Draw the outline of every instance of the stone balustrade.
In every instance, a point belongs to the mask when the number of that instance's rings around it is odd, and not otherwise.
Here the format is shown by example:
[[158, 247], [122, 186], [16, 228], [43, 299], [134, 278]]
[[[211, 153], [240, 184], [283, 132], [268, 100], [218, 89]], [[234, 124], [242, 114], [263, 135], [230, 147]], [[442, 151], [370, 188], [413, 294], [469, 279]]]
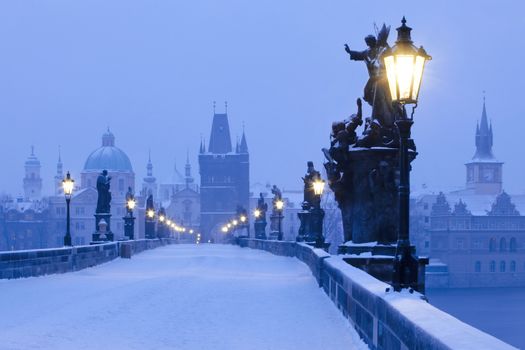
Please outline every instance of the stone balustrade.
[[241, 238], [237, 243], [242, 247], [265, 250], [276, 255], [295, 257], [307, 264], [321, 287], [345, 317], [361, 336], [371, 349], [388, 350], [422, 349], [431, 350], [452, 349], [503, 350], [515, 348], [494, 337], [466, 324], [429, 304], [418, 292], [410, 293], [405, 290], [400, 293], [394, 292], [389, 285], [350, 265], [343, 260], [343, 255], [333, 256], [320, 249], [313, 248], [303, 243], [249, 239]]
[[110, 261], [119, 257], [123, 250], [122, 246], [127, 245], [131, 246], [131, 255], [139, 253], [145, 250], [152, 249], [168, 244], [172, 244], [176, 240], [168, 239], [144, 239], [140, 240], [112, 242], [94, 245], [45, 249], [0, 252], [0, 279], [7, 279], [40, 276], [50, 274], [63, 273], [75, 271], [94, 266]]

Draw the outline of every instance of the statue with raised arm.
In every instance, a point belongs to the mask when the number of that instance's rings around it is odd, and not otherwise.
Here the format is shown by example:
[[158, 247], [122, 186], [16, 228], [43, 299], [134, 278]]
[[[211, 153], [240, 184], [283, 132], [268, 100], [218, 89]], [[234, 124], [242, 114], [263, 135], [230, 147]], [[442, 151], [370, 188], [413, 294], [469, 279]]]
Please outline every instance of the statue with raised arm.
[[[387, 144], [393, 140], [393, 128], [396, 114], [394, 110], [388, 88], [388, 83], [385, 68], [382, 59], [383, 52], [389, 47], [387, 41], [390, 29], [384, 23], [377, 35], [378, 36], [369, 35], [364, 38], [368, 49], [361, 51], [351, 50], [349, 46], [345, 43], [345, 50], [349, 55], [351, 60], [364, 61], [369, 74], [369, 78], [364, 88], [364, 94], [363, 98], [372, 108], [372, 113], [370, 125], [375, 125], [381, 129], [378, 143], [375, 132], [362, 136], [366, 140], [362, 143], [370, 147], [369, 144], [373, 143], [373, 146], [381, 146]], [[374, 138], [373, 142], [366, 139]]]
[[108, 174], [107, 170], [103, 170], [101, 174], [98, 176], [96, 185], [98, 194], [96, 213], [110, 213], [110, 205], [111, 199], [110, 184], [111, 178]]

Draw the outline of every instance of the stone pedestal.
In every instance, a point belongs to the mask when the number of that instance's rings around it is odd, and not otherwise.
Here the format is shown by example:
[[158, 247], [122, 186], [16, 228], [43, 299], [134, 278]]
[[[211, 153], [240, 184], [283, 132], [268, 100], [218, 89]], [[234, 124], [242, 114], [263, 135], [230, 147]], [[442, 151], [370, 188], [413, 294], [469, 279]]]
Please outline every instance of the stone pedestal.
[[[345, 242], [352, 241], [356, 243], [377, 242], [383, 244], [396, 244], [398, 236], [399, 214], [398, 187], [399, 177], [399, 152], [398, 148], [374, 147], [372, 148], [351, 148], [345, 155], [345, 161], [340, 164], [342, 175], [340, 179], [330, 179], [330, 187], [335, 193], [342, 215]], [[417, 152], [409, 151], [409, 161], [415, 158]]]
[[157, 238], [155, 227], [155, 221], [146, 219], [145, 224], [145, 238], [148, 239], [153, 239]]
[[310, 229], [310, 211], [306, 209], [304, 205], [303, 204], [303, 209], [297, 214], [300, 221], [300, 225], [296, 239], [297, 243], [298, 242], [308, 241], [308, 234], [311, 230]]
[[268, 222], [260, 220], [262, 221], [255, 221], [254, 226], [255, 234], [255, 238], [258, 239], [267, 239], [266, 232], [265, 230]]
[[[95, 233], [93, 233], [92, 238], [93, 242], [108, 241], [114, 241], [114, 234], [112, 233], [110, 224], [111, 214], [109, 213], [97, 213], [93, 216], [95, 216], [96, 222]], [[101, 232], [101, 224], [102, 219], [103, 221], [103, 229]]]
[[269, 239], [274, 240], [281, 240], [283, 239], [283, 235], [282, 228], [278, 227], [281, 225], [282, 227], [282, 221], [283, 217], [282, 214], [273, 213], [270, 217], [270, 230]]
[[134, 239], [134, 225], [135, 217], [129, 216], [125, 216], [124, 218], [123, 216], [124, 224], [124, 234], [127, 239], [132, 240]]

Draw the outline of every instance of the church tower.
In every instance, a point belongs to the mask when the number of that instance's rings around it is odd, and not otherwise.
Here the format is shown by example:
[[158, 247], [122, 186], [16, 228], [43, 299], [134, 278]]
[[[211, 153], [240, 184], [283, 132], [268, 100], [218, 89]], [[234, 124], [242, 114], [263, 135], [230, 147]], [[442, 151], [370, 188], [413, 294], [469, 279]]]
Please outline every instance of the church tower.
[[151, 194], [152, 194], [155, 199], [157, 195], [157, 186], [156, 179], [153, 175], [153, 166], [151, 160], [151, 152], [149, 152], [149, 154], [147, 166], [147, 175], [143, 180], [142, 192], [145, 197], [146, 197]]
[[32, 201], [41, 199], [42, 195], [42, 180], [40, 176], [41, 165], [40, 162], [34, 153], [34, 146], [31, 146], [31, 154], [27, 159], [25, 163], [25, 176], [23, 180], [24, 195], [24, 199], [28, 201]]
[[471, 161], [466, 163], [467, 177], [466, 185], [469, 190], [476, 194], [499, 194], [502, 190], [502, 167], [503, 163], [497, 160], [492, 153], [493, 139], [493, 135], [492, 124], [489, 125], [484, 97], [481, 121], [477, 124], [475, 139], [476, 151]]
[[233, 152], [227, 110], [226, 103], [226, 112], [220, 114], [215, 112], [215, 104], [211, 132], [207, 152], [205, 146], [201, 141], [199, 160], [199, 167], [201, 182], [201, 231], [204, 241], [220, 237], [220, 227], [235, 215], [237, 206], [241, 206], [248, 210], [249, 206], [249, 159], [248, 148], [244, 131], [241, 145]]
[[56, 173], [54, 177], [54, 181], [55, 195], [59, 196], [65, 194], [63, 193], [62, 182], [64, 178], [63, 169], [63, 165], [61, 159], [61, 154], [60, 149], [59, 147], [59, 152], [57, 165], [57, 169]]

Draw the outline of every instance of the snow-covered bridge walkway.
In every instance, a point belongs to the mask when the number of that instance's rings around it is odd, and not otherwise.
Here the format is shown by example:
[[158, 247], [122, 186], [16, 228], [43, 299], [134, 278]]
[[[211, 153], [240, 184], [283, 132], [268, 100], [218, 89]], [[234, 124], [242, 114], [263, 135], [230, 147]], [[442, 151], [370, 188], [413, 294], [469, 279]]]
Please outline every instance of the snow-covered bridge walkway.
[[103, 265], [73, 273], [15, 280], [0, 280], [0, 349], [142, 349], [229, 349], [366, 349], [354, 330], [317, 285], [307, 266], [295, 259], [275, 256], [265, 252], [225, 245], [171, 245], [142, 253], [129, 260], [118, 259]]

